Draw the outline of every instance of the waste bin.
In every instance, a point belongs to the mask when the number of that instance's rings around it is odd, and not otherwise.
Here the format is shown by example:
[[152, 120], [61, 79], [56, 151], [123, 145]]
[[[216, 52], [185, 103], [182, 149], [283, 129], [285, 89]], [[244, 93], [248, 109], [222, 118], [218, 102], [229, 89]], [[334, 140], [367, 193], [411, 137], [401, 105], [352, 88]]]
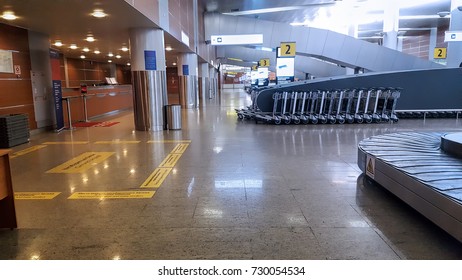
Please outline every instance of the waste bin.
[[180, 130], [182, 126], [181, 105], [177, 104], [171, 104], [173, 105], [168, 105], [166, 106], [167, 124], [167, 129], [170, 130]]

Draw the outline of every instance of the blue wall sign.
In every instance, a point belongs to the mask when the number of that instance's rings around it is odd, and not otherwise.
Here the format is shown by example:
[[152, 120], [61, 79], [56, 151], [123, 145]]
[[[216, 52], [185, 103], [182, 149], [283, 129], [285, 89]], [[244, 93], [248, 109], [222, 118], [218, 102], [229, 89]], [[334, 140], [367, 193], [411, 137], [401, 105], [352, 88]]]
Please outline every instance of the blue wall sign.
[[189, 74], [189, 65], [182, 65], [182, 72], [184, 76], [190, 75]]
[[156, 59], [156, 52], [154, 51], [145, 50], [144, 52], [145, 60], [145, 70], [157, 70]]

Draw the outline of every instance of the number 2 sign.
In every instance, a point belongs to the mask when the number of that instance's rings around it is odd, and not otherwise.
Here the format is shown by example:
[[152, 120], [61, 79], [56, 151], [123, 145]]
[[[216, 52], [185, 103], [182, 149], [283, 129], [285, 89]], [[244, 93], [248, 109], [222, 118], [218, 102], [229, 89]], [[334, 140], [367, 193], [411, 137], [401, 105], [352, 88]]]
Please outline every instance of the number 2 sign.
[[296, 53], [296, 43], [294, 42], [281, 42], [280, 47], [280, 57], [295, 57]]

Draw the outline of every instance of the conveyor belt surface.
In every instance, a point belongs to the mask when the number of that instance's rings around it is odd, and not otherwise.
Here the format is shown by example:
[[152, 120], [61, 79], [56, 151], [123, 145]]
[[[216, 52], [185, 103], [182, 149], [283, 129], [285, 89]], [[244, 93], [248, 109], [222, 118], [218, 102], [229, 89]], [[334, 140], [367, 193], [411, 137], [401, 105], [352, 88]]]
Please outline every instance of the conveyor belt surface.
[[447, 196], [457, 200], [462, 204], [462, 160], [447, 154], [440, 149], [441, 137], [446, 133], [406, 132], [375, 136], [364, 140], [359, 144], [359, 148], [379, 160], [391, 165], [398, 170], [404, 173]]
[[375, 136], [362, 140], [358, 146], [358, 165], [365, 174], [384, 187], [460, 241], [462, 242], [462, 159], [451, 151], [462, 151], [462, 134], [459, 143], [444, 143], [449, 140], [446, 133], [406, 132]]

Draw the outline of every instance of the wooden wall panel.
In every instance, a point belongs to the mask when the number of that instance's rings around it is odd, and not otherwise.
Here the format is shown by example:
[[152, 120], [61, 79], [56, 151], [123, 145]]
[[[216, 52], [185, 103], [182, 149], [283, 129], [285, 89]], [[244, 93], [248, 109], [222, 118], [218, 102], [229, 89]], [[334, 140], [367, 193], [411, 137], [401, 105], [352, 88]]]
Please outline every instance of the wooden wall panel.
[[13, 65], [19, 65], [21, 72], [20, 76], [13, 73], [0, 73], [0, 114], [18, 114], [27, 113], [29, 118], [29, 125], [31, 129], [37, 128], [35, 117], [33, 102], [32, 89], [30, 77], [31, 66], [29, 49], [28, 34], [27, 30], [3, 24], [0, 23], [0, 49], [12, 51]]

